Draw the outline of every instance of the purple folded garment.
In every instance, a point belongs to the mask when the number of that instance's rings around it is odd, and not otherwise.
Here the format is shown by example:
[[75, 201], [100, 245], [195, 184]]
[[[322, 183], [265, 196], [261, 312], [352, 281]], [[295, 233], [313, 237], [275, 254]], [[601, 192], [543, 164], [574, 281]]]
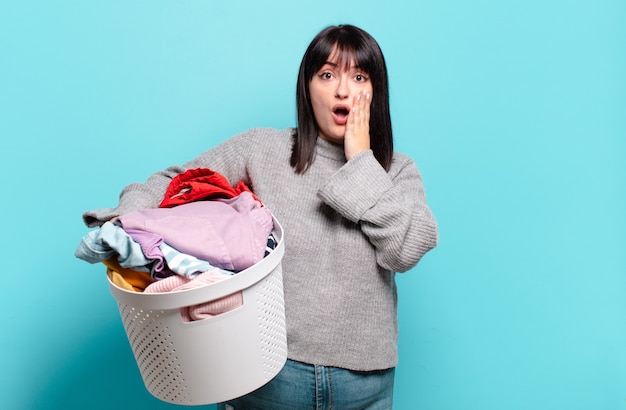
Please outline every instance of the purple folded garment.
[[248, 268], [263, 258], [268, 237], [273, 228], [272, 212], [254, 199], [251, 193], [243, 192], [235, 198], [193, 202], [170, 208], [147, 209], [126, 214], [119, 217], [119, 221], [124, 229], [134, 229], [146, 231], [161, 235], [165, 242], [180, 251], [206, 261], [217, 267], [229, 270], [238, 271]]

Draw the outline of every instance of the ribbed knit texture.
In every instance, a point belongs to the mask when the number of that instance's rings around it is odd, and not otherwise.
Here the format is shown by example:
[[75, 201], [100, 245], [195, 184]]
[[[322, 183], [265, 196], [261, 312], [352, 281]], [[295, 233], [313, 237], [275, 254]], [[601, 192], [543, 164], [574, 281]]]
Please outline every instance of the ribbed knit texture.
[[119, 207], [90, 211], [83, 214], [87, 226], [96, 226], [117, 215], [147, 207], [157, 207], [172, 177], [187, 169], [205, 167], [222, 173], [233, 185], [243, 179], [284, 226], [286, 251], [283, 260], [283, 270], [289, 358], [303, 362], [359, 370], [389, 369], [397, 364], [397, 296], [394, 275], [412, 268], [426, 252], [436, 246], [438, 238], [437, 225], [427, 205], [419, 171], [412, 160], [406, 156], [396, 153], [389, 173], [385, 172], [370, 151], [363, 152], [346, 162], [343, 147], [318, 139], [315, 163], [302, 175], [295, 174], [289, 163], [293, 130], [253, 129], [230, 139], [181, 167], [175, 166], [153, 175], [143, 184], [131, 184], [122, 191]]

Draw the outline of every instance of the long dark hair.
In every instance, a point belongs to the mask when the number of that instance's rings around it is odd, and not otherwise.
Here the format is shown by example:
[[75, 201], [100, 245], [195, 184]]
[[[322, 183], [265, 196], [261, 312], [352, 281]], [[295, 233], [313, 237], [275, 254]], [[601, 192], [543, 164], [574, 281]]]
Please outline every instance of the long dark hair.
[[371, 80], [373, 89], [373, 97], [370, 109], [370, 145], [375, 157], [385, 170], [389, 170], [393, 154], [393, 142], [389, 103], [388, 78], [386, 64], [381, 49], [373, 37], [360, 28], [350, 25], [339, 25], [325, 28], [312, 40], [303, 57], [298, 74], [296, 93], [297, 115], [297, 127], [294, 132], [294, 139], [290, 163], [296, 173], [304, 173], [314, 161], [316, 140], [319, 132], [309, 96], [309, 85], [312, 78], [326, 62], [331, 52], [336, 47], [341, 64], [349, 65], [352, 61], [368, 74]]

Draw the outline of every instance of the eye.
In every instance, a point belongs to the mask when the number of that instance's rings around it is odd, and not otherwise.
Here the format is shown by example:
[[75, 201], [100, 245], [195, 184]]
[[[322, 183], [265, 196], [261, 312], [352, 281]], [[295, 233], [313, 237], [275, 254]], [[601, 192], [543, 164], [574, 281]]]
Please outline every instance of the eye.
[[354, 77], [357, 82], [364, 82], [368, 81], [368, 77], [366, 75], [362, 74], [358, 73], [360, 74], [356, 74], [355, 77]]
[[333, 74], [330, 72], [326, 71], [324, 72], [323, 72], [318, 75], [320, 79], [325, 80], [329, 80], [333, 78]]

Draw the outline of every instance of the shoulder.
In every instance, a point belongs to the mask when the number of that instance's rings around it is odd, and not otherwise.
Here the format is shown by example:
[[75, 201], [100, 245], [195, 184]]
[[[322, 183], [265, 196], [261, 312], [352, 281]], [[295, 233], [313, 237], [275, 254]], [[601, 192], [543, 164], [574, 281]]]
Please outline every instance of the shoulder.
[[226, 152], [230, 152], [234, 153], [242, 158], [252, 158], [263, 155], [273, 154], [282, 151], [291, 149], [292, 134], [293, 130], [289, 128], [282, 130], [271, 128], [252, 128], [228, 138], [218, 145], [214, 150], [220, 155]]
[[233, 138], [241, 144], [242, 151], [242, 155], [249, 158], [263, 158], [266, 160], [290, 155], [292, 147], [293, 135], [293, 128], [284, 129], [264, 128], [253, 128]]
[[408, 167], [416, 167], [416, 165], [412, 158], [405, 154], [397, 152], [394, 152], [391, 165], [390, 171], [395, 170], [397, 172]]
[[421, 179], [421, 174], [417, 165], [413, 159], [409, 156], [405, 154], [397, 152], [394, 152], [394, 154], [389, 172], [392, 179], [401, 178], [416, 178]]
[[287, 145], [291, 144], [294, 128], [279, 129], [271, 128], [253, 128], [235, 136], [234, 139], [247, 142], [245, 143], [268, 144], [278, 144], [282, 145], [287, 144]]

